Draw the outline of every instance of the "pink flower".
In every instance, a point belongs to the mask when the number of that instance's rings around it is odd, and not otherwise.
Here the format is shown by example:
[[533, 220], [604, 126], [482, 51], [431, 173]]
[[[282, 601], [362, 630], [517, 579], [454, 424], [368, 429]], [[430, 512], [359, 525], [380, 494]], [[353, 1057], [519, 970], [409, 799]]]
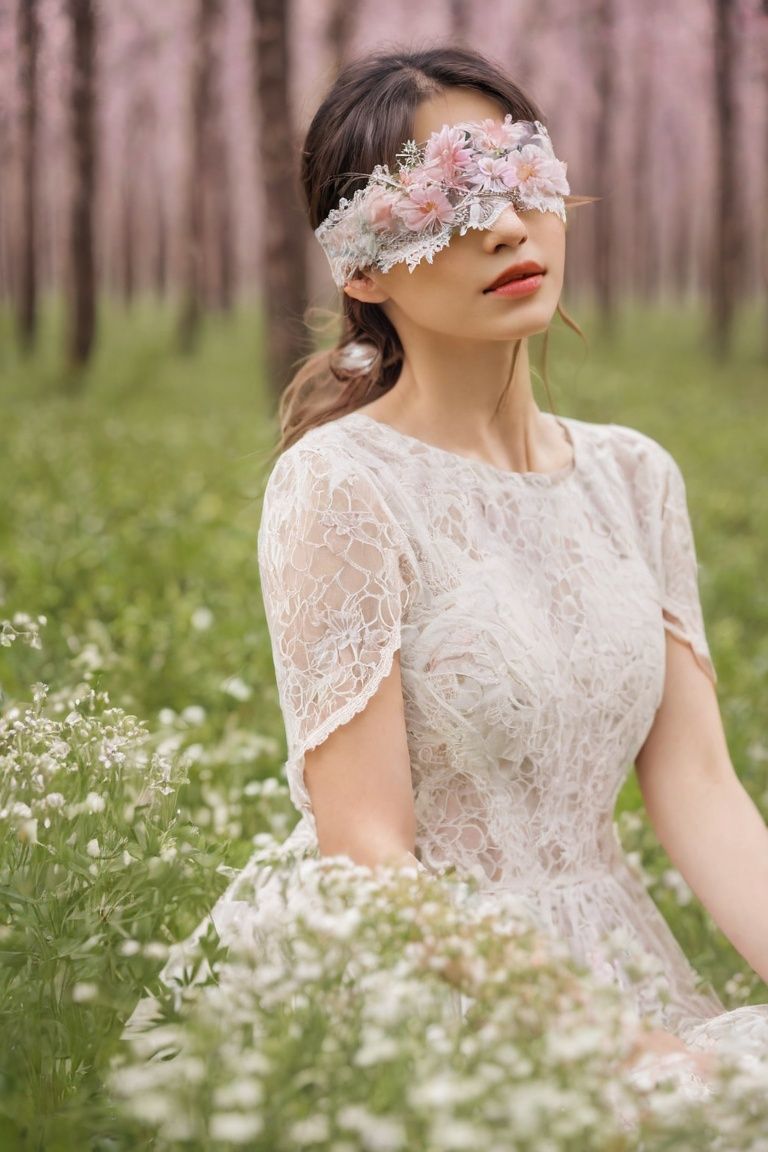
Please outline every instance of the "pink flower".
[[488, 191], [503, 192], [516, 185], [517, 179], [517, 167], [511, 163], [511, 156], [506, 156], [495, 158], [487, 156], [481, 158], [477, 163], [477, 172], [468, 178], [468, 184], [472, 187]]
[[363, 212], [363, 218], [374, 231], [384, 231], [392, 226], [392, 210], [397, 198], [396, 194], [373, 184], [365, 197]]
[[394, 207], [394, 211], [405, 224], [407, 228], [415, 232], [421, 232], [436, 221], [442, 224], [450, 224], [454, 221], [455, 211], [445, 193], [436, 185], [414, 184]]
[[491, 118], [485, 118], [473, 125], [473, 144], [476, 149], [487, 151], [506, 150], [515, 146], [521, 138], [521, 128], [512, 118], [511, 114], [507, 113], [502, 123]]
[[566, 163], [548, 155], [536, 146], [528, 144], [518, 151], [511, 152], [507, 158], [508, 169], [503, 178], [509, 188], [518, 187], [525, 196], [532, 196], [539, 194], [568, 194], [570, 188], [566, 178]]
[[458, 128], [444, 125], [440, 131], [432, 133], [426, 144], [424, 152], [424, 168], [428, 170], [430, 177], [437, 182], [443, 182], [450, 187], [462, 182], [467, 170], [474, 165], [472, 150], [468, 145], [464, 131]]

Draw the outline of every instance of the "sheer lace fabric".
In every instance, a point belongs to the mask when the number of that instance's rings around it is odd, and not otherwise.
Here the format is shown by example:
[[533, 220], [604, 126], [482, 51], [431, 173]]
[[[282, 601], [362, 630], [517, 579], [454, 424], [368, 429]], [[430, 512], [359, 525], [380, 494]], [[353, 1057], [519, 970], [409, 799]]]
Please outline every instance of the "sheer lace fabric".
[[[315, 842], [314, 819], [303, 776], [304, 754], [364, 707], [390, 669], [399, 648], [417, 822], [416, 856], [431, 871], [450, 865], [479, 879], [483, 891], [522, 894], [542, 927], [568, 940], [576, 956], [626, 989], [641, 1013], [700, 1047], [738, 1032], [752, 1053], [757, 1043], [768, 1054], [768, 1005], [729, 1011], [695, 972], [622, 849], [613, 817], [614, 803], [663, 699], [666, 629], [688, 644], [705, 675], [717, 683], [702, 616], [696, 552], [682, 473], [673, 456], [653, 438], [626, 426], [558, 418], [574, 449], [572, 463], [552, 473], [514, 473], [426, 444], [356, 411], [308, 433], [278, 460], [266, 488], [258, 545], [262, 587], [288, 744], [286, 773], [293, 802], [304, 817], [294, 834]], [[602, 945], [605, 934], [621, 928], [659, 967], [644, 981], [632, 980], [619, 962], [607, 963]]]
[[[302, 818], [285, 844], [316, 854], [316, 828], [303, 773], [305, 753], [366, 706], [399, 652], [417, 826], [416, 856], [432, 872], [455, 864], [458, 874], [477, 876], [483, 894], [522, 896], [541, 928], [567, 941], [575, 957], [623, 989], [641, 1014], [696, 1047], [729, 1046], [751, 1060], [768, 1056], [768, 1004], [729, 1011], [696, 973], [621, 847], [613, 815], [616, 799], [663, 698], [666, 629], [688, 645], [704, 674], [717, 682], [701, 613], [697, 561], [683, 477], [674, 457], [652, 437], [626, 426], [557, 418], [573, 450], [572, 462], [552, 473], [515, 473], [429, 445], [357, 411], [308, 432], [278, 459], [267, 484], [258, 539], [261, 584], [288, 747], [285, 769], [291, 797]], [[627, 961], [638, 949], [648, 960], [648, 975], [637, 980], [603, 949], [605, 935], [617, 931], [625, 935]], [[237, 898], [236, 880], [212, 912], [223, 926]]]

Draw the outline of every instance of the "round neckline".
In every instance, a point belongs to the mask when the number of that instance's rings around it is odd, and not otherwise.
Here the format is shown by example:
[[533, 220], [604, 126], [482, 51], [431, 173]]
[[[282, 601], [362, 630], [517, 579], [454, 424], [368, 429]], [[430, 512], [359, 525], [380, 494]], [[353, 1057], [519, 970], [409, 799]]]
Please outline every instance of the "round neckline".
[[358, 418], [381, 429], [395, 438], [441, 456], [463, 464], [477, 470], [503, 478], [544, 487], [553, 486], [566, 481], [580, 471], [581, 465], [580, 445], [577, 439], [571, 419], [552, 413], [553, 417], [563, 430], [572, 450], [571, 460], [566, 464], [550, 472], [530, 471], [519, 471], [503, 468], [482, 460], [477, 460], [464, 454], [440, 447], [413, 435], [403, 432], [392, 425], [359, 410], [353, 410], [342, 419]]

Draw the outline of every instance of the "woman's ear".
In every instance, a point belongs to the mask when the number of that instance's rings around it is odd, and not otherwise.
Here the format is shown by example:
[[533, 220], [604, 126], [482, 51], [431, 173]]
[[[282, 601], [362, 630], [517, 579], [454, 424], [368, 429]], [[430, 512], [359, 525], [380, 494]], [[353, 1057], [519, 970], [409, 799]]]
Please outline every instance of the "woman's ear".
[[343, 286], [343, 291], [351, 297], [365, 303], [382, 303], [390, 297], [376, 284], [372, 278], [365, 273], [358, 270]]

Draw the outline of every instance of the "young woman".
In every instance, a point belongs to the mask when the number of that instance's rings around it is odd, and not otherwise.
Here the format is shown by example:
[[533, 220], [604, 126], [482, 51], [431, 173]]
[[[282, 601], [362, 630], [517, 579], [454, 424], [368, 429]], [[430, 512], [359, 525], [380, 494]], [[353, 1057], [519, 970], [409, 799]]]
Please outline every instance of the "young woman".
[[310, 220], [343, 293], [344, 327], [338, 347], [311, 355], [281, 399], [281, 451], [267, 483], [258, 541], [260, 574], [289, 749], [286, 771], [292, 798], [303, 817], [288, 840], [314, 854], [344, 853], [360, 864], [408, 862], [476, 877], [483, 892], [519, 893], [542, 928], [568, 940], [576, 957], [604, 972], [603, 934], [622, 927], [661, 966], [669, 1001], [660, 1000], [657, 979], [634, 983], [616, 960], [608, 972], [657, 1028], [637, 1051], [685, 1051], [704, 1075], [721, 1039], [736, 1040], [751, 1052], [768, 1054], [768, 1004], [730, 1011], [702, 983], [622, 851], [613, 818], [615, 800], [633, 761], [652, 825], [670, 857], [726, 935], [763, 979], [768, 979], [768, 907], [750, 895], [768, 890], [768, 830], [733, 769], [726, 745], [699, 598], [695, 550], [681, 470], [665, 447], [637, 429], [543, 413], [533, 399], [527, 337], [547, 329], [560, 307], [566, 248], [566, 208], [575, 203], [537, 106], [493, 63], [469, 49], [439, 48], [369, 55], [348, 65], [314, 115], [303, 150], [303, 179]]

